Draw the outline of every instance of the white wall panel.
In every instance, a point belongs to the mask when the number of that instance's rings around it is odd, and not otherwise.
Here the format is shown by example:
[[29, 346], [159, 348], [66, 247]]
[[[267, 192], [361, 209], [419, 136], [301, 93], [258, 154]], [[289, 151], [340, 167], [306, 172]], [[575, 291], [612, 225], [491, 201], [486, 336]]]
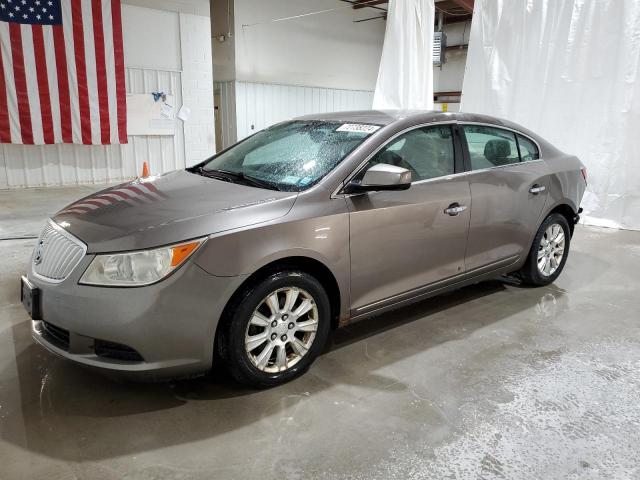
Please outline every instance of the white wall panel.
[[[351, 9], [347, 4], [334, 0], [234, 0], [232, 9], [233, 30], [217, 30], [216, 34], [233, 31], [233, 40], [215, 43], [217, 51], [229, 62], [235, 62], [230, 72], [226, 64], [219, 73], [225, 76], [218, 79], [275, 84], [311, 85], [335, 89], [374, 90], [385, 32], [385, 22], [381, 20], [358, 22], [353, 21], [376, 16], [373, 9]], [[213, 2], [222, 4], [216, 12], [227, 18], [226, 1]], [[225, 49], [230, 45], [236, 46], [232, 56]], [[304, 15], [310, 12], [325, 10], [318, 15]], [[279, 22], [272, 21], [283, 18], [288, 20]]]
[[124, 48], [125, 65], [133, 67], [143, 67], [152, 66], [166, 70], [179, 70], [183, 68], [180, 49], [181, 45], [180, 40], [179, 13], [165, 11], [154, 8], [145, 8], [124, 4], [122, 8], [122, 25], [125, 49]]
[[6, 168], [5, 163], [4, 152], [3, 148], [0, 148], [0, 189], [6, 189], [8, 186], [6, 174]]
[[241, 139], [275, 123], [306, 114], [339, 111], [371, 109], [374, 92], [368, 91], [271, 84], [247, 82], [235, 82], [237, 140]]
[[[57, 145], [20, 145], [4, 144], [0, 145], [0, 168], [4, 167], [4, 174], [0, 172], [0, 188], [10, 188], [114, 182], [131, 178], [140, 174], [143, 162], [147, 160], [151, 173], [159, 173], [185, 167], [184, 148], [184, 136], [181, 122], [178, 122], [175, 136], [128, 136], [128, 144], [102, 146], [65, 144]], [[127, 93], [148, 93], [152, 91], [162, 91], [175, 96], [176, 105], [182, 105], [181, 73], [176, 71], [166, 71], [135, 68], [126, 68]]]

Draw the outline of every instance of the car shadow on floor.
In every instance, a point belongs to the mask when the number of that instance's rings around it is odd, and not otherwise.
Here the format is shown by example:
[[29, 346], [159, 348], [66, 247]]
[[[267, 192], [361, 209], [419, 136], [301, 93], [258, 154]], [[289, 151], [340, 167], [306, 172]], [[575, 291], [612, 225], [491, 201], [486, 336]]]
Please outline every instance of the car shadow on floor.
[[379, 372], [384, 368], [452, 341], [464, 339], [483, 327], [504, 321], [528, 309], [539, 309], [546, 296], [551, 295], [557, 304], [566, 294], [554, 286], [541, 289], [513, 289], [505, 279], [482, 283], [350, 325], [335, 332], [329, 346], [306, 375], [281, 387], [260, 391], [240, 387], [218, 368], [208, 375], [195, 379], [152, 384], [135, 383], [105, 376], [54, 356], [32, 343], [28, 321], [22, 322], [0, 335], [13, 335], [13, 339], [3, 338], [0, 344], [12, 343], [16, 353], [15, 360], [0, 375], [0, 435], [4, 441], [45, 456], [71, 461], [104, 459], [212, 438], [254, 424], [269, 424], [295, 412], [303, 402], [313, 402], [320, 422], [327, 396], [317, 395], [331, 388], [356, 385], [360, 388], [376, 390], [403, 390], [408, 388], [401, 375], [393, 377]]

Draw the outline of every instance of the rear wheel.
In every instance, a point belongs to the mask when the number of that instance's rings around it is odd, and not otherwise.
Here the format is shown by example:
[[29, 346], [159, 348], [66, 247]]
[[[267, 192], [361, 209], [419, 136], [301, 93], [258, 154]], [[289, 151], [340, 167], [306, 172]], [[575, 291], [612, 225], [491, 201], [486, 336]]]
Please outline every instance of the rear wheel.
[[526, 261], [519, 274], [524, 283], [535, 286], [543, 286], [552, 283], [562, 272], [568, 256], [571, 237], [570, 227], [566, 218], [558, 212], [550, 215], [543, 221], [536, 234]]
[[321, 351], [328, 335], [330, 324], [330, 309], [328, 297], [321, 284], [312, 276], [304, 272], [284, 271], [273, 274], [245, 290], [231, 307], [232, 311], [224, 329], [225, 333], [219, 337], [224, 358], [232, 375], [240, 382], [256, 388], [265, 388], [286, 382], [304, 373]]

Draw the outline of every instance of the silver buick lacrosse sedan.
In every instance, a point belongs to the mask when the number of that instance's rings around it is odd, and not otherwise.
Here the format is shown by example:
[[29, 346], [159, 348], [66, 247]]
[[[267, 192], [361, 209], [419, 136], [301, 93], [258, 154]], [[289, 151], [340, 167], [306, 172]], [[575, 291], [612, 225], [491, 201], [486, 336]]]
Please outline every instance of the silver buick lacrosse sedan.
[[344, 324], [502, 274], [514, 273], [526, 284], [537, 286], [553, 283], [565, 266], [586, 183], [586, 171], [577, 157], [565, 154], [533, 133], [513, 123], [486, 116], [457, 113], [390, 111], [353, 111], [305, 116], [267, 128], [193, 167], [108, 188], [69, 205], [48, 221], [34, 250], [28, 273], [21, 280], [22, 302], [32, 317], [34, 339], [52, 352], [84, 365], [157, 377], [191, 375], [209, 370], [215, 362], [225, 364], [237, 380], [255, 387], [268, 387], [290, 380], [306, 371], [321, 351], [331, 330]]

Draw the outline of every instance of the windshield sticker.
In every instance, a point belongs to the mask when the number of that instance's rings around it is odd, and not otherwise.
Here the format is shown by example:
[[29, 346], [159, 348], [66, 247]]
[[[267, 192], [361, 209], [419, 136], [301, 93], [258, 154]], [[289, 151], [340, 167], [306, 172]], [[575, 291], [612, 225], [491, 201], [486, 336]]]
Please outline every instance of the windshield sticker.
[[344, 124], [335, 130], [338, 132], [346, 132], [363, 133], [367, 133], [369, 134], [375, 132], [382, 127], [376, 125], [360, 124]]
[[285, 176], [281, 181], [282, 183], [289, 184], [297, 184], [298, 180], [299, 182], [299, 177], [297, 176]]
[[300, 186], [304, 186], [313, 181], [313, 177], [309, 176], [302, 178], [298, 183]]

